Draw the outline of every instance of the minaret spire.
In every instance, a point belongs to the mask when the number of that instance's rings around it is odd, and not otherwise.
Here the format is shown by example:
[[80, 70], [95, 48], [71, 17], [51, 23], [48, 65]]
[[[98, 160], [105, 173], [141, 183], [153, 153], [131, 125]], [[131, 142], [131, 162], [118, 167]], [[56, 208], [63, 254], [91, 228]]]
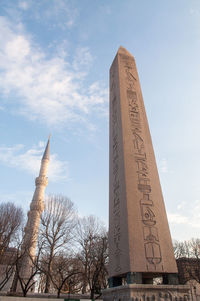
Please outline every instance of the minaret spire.
[[[35, 180], [35, 184], [36, 186], [32, 201], [30, 205], [30, 209], [28, 213], [28, 220], [26, 225], [25, 230], [24, 242], [22, 246], [22, 253], [24, 253], [22, 262], [21, 267], [20, 276], [25, 282], [27, 278], [29, 280], [32, 261], [30, 257], [34, 258], [36, 251], [36, 247], [38, 236], [41, 215], [44, 209], [44, 199], [45, 189], [48, 184], [48, 180], [47, 176], [48, 168], [50, 157], [50, 135], [41, 161], [41, 165], [39, 175]], [[16, 288], [19, 289], [21, 288]]]
[[[47, 180], [47, 183], [45, 187], [46, 187], [48, 183], [48, 180], [46, 176], [47, 174], [48, 168], [50, 157], [50, 135], [49, 138], [47, 142], [45, 150], [41, 161], [41, 165], [39, 175], [39, 177], [35, 179], [37, 180], [39, 178], [43, 177], [43, 180], [45, 176], [46, 181], [45, 179], [46, 182]], [[37, 182], [36, 185], [37, 187]]]
[[42, 160], [46, 160], [44, 159], [49, 160], [50, 160], [50, 139], [51, 135], [49, 135], [49, 137], [45, 150], [43, 155]]

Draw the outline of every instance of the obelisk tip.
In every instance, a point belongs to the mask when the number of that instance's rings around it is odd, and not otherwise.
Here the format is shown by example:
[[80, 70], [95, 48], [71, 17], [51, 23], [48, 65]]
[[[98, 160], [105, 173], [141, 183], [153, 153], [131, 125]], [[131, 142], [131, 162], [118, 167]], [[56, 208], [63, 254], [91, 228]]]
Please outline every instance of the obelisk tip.
[[127, 49], [122, 46], [120, 46], [117, 53], [120, 54], [125, 54], [125, 55], [133, 57], [133, 56], [129, 51], [128, 53]]

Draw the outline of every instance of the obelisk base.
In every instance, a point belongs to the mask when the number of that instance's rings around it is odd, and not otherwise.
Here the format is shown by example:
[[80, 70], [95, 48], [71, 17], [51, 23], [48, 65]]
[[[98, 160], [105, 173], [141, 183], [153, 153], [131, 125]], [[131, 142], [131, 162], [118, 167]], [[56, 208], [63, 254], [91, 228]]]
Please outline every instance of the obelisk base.
[[107, 289], [103, 291], [103, 301], [186, 301], [190, 300], [190, 291], [188, 285], [158, 285], [136, 284], [130, 284], [128, 285], [120, 286]]

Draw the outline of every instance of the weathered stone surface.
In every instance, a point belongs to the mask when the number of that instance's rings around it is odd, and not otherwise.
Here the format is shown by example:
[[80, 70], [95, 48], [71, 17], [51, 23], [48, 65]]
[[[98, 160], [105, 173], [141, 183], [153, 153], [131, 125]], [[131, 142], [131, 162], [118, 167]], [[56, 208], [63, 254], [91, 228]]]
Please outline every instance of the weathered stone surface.
[[158, 285], [130, 284], [132, 285], [121, 286], [104, 290], [103, 293], [103, 300], [106, 301], [186, 301], [191, 299], [189, 292], [189, 286], [183, 285]]
[[109, 225], [109, 277], [122, 276], [130, 272], [137, 272], [143, 275], [152, 273], [152, 275], [170, 273], [170, 274], [177, 273], [177, 270], [167, 218], [155, 159], [150, 133], [137, 71], [135, 61], [132, 55], [124, 48], [120, 47], [111, 67], [110, 72], [110, 162]]
[[[44, 300], [57, 301], [58, 299], [55, 295], [49, 294], [37, 294], [31, 295], [29, 294], [26, 299], [26, 300], [31, 301], [46, 301]], [[84, 299], [83, 296], [79, 295], [70, 295], [70, 298], [68, 298], [68, 295], [64, 295], [66, 296], [61, 296], [59, 299], [59, 301], [65, 301], [72, 300], [76, 301], [76, 300], [80, 301], [91, 300], [88, 295], [88, 299], [85, 295]], [[24, 301], [25, 299], [24, 297], [10, 296], [0, 296], [0, 301]], [[97, 301], [101, 301], [101, 299], [94, 299]]]

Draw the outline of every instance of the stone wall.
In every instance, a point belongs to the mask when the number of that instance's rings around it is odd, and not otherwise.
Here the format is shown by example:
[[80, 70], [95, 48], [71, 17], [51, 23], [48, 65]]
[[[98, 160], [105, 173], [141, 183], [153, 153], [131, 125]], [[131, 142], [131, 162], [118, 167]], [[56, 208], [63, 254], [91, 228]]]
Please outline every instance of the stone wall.
[[180, 284], [184, 284], [187, 282], [192, 279], [195, 279], [200, 281], [200, 259], [194, 258], [180, 258], [176, 260], [178, 269], [178, 273], [179, 281]]

